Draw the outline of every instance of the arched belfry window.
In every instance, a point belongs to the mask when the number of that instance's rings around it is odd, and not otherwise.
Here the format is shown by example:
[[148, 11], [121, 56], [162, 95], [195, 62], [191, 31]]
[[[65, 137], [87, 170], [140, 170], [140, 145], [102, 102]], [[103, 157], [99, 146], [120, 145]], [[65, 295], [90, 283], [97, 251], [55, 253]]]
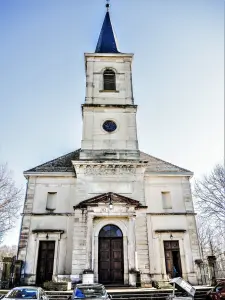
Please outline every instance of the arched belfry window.
[[116, 89], [116, 76], [114, 71], [110, 69], [106, 69], [103, 74], [104, 88], [104, 90], [113, 91], [117, 90]]
[[99, 234], [99, 237], [107, 237], [105, 238], [114, 237], [121, 237], [123, 236], [122, 232], [118, 226], [114, 225], [109, 224], [109, 225], [104, 226], [101, 230]]

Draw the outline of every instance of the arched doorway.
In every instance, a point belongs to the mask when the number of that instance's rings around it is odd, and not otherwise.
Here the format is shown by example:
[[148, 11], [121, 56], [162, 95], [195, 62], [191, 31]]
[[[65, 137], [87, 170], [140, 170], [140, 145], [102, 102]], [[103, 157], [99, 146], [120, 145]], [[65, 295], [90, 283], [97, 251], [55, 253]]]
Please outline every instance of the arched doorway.
[[123, 235], [121, 229], [115, 225], [109, 224], [101, 229], [99, 233], [99, 251], [98, 264], [99, 282], [105, 284], [124, 284], [124, 276], [123, 245]]

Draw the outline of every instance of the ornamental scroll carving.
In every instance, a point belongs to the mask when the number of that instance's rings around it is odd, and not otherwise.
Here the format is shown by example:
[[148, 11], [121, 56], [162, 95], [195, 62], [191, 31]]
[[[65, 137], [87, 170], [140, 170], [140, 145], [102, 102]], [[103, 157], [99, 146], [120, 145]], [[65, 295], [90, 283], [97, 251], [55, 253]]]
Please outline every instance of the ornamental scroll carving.
[[95, 165], [91, 166], [89, 165], [84, 168], [84, 174], [87, 175], [110, 175], [129, 174], [134, 174], [136, 173], [136, 169], [134, 166], [124, 165], [114, 165], [96, 166]]

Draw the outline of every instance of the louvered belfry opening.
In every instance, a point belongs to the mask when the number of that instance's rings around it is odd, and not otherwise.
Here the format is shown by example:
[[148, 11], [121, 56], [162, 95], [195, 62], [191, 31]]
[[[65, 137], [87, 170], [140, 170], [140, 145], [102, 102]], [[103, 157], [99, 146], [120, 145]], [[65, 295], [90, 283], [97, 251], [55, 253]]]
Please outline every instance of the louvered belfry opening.
[[116, 89], [116, 79], [115, 72], [112, 70], [109, 69], [105, 70], [103, 74], [104, 86], [104, 90], [115, 91]]

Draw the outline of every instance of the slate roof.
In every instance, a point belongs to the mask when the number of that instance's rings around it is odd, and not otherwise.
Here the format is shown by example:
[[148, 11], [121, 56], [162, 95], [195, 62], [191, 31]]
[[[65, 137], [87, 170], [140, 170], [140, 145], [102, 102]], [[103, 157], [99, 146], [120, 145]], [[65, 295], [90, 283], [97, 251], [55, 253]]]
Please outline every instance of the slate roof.
[[[43, 172], [74, 172], [74, 168], [71, 161], [74, 160], [79, 160], [79, 157], [80, 149], [76, 149], [78, 150], [71, 152], [67, 154], [35, 167], [24, 172], [24, 174], [28, 173]], [[148, 172], [159, 173], [167, 173], [165, 174], [171, 173], [169, 174], [180, 173], [192, 173], [191, 171], [184, 169], [155, 157], [140, 151], [140, 160], [148, 161], [147, 167], [148, 166], [147, 170]]]
[[43, 164], [37, 166], [24, 172], [24, 173], [37, 172], [74, 172], [74, 168], [71, 161], [74, 160], [79, 160], [79, 157], [80, 149], [76, 149], [78, 150], [69, 153], [47, 162]]
[[96, 53], [119, 53], [117, 45], [116, 37], [115, 36], [111, 22], [109, 13], [107, 10], [105, 17], [102, 27], [99, 37], [95, 52]]
[[150, 155], [140, 151], [140, 159], [143, 160], [147, 160], [148, 162], [148, 169], [147, 167], [148, 172], [173, 173], [192, 173], [192, 171], [182, 168], [163, 160]]

